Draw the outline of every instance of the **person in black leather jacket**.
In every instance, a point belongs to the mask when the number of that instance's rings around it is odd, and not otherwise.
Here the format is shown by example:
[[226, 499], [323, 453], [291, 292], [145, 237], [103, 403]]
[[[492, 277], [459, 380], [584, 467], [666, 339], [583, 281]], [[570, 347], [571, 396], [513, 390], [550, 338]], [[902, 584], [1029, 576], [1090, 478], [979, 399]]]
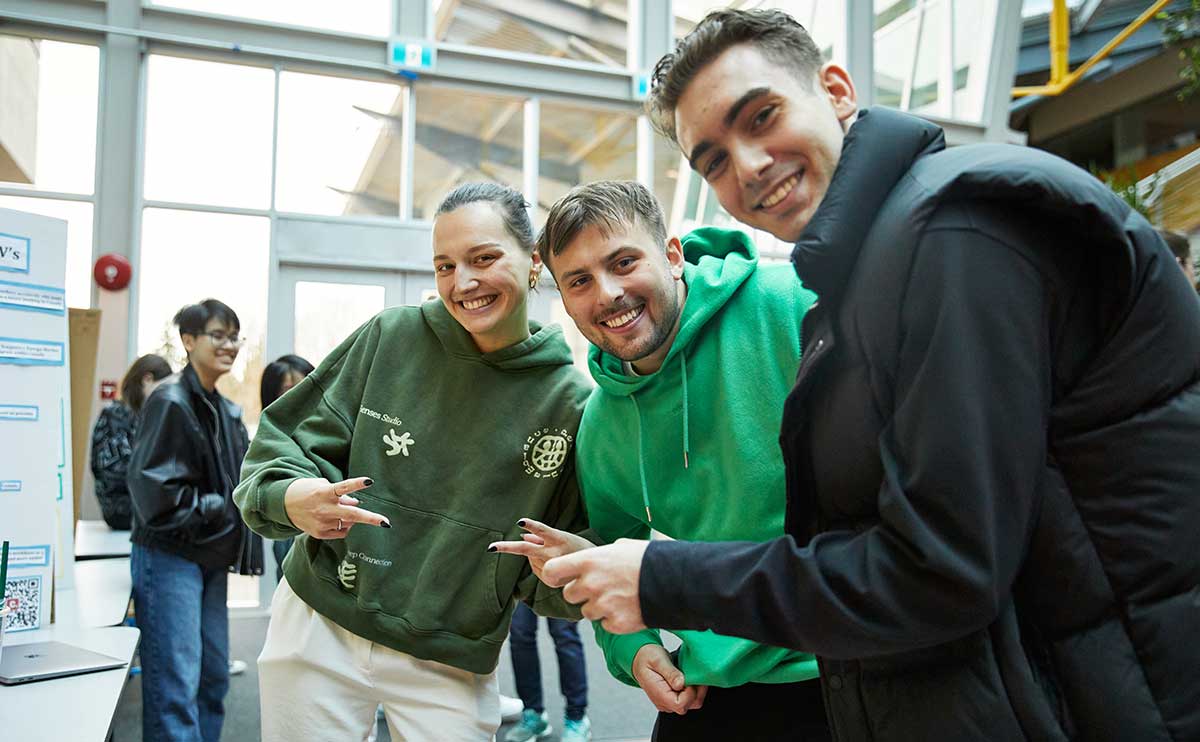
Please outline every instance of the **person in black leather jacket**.
[[242, 343], [238, 315], [220, 300], [209, 299], [181, 309], [175, 318], [189, 360], [184, 370], [164, 380], [148, 398], [140, 417], [127, 476], [134, 509], [131, 565], [137, 621], [140, 628], [143, 677], [143, 737], [148, 740], [197, 740], [218, 742], [224, 716], [223, 699], [229, 687], [227, 589], [228, 572], [262, 574], [262, 540], [245, 527], [231, 497], [249, 441], [239, 408], [215, 390], [216, 380], [231, 369]]

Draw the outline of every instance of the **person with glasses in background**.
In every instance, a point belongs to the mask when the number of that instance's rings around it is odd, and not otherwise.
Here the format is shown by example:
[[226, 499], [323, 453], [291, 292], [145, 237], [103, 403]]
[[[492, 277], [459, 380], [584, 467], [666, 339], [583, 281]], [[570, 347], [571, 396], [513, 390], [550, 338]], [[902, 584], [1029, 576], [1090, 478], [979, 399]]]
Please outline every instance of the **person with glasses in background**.
[[261, 575], [263, 566], [262, 541], [244, 525], [231, 498], [249, 442], [240, 409], [216, 390], [217, 380], [231, 370], [242, 344], [238, 315], [220, 300], [210, 299], [182, 308], [174, 318], [189, 362], [180, 372], [163, 380], [146, 401], [141, 414], [126, 478], [133, 505], [131, 566], [135, 607], [141, 635], [140, 651], [143, 682], [143, 739], [159, 742], [218, 742], [224, 719], [224, 698], [229, 686], [229, 638], [226, 602], [228, 572]]

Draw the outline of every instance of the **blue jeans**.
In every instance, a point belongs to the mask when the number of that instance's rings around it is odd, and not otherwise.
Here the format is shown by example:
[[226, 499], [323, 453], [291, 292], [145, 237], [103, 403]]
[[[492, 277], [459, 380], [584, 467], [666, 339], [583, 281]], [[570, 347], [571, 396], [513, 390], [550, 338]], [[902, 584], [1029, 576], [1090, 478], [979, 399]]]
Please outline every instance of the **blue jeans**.
[[[540, 667], [537, 649], [538, 617], [523, 603], [518, 602], [512, 618], [510, 630], [510, 646], [517, 692], [525, 708], [541, 713], [544, 709]], [[555, 646], [559, 671], [560, 689], [566, 704], [566, 717], [579, 720], [585, 715], [587, 704], [587, 677], [583, 646], [575, 622], [550, 617], [547, 621]]]
[[131, 558], [131, 570], [137, 624], [141, 631], [140, 653], [143, 700], [143, 740], [158, 742], [218, 742], [224, 719], [224, 698], [229, 687], [228, 656], [227, 569], [205, 569], [193, 562], [163, 551], [133, 544]]

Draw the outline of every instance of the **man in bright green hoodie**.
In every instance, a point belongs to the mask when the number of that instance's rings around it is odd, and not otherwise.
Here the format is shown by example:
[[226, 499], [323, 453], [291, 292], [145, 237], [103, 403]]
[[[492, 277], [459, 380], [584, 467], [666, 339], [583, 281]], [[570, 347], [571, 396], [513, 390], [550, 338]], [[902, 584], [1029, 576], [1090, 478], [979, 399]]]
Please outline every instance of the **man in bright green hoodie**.
[[[578, 431], [577, 470], [592, 529], [604, 540], [649, 538], [651, 528], [671, 538], [693, 541], [768, 540], [783, 535], [785, 503], [784, 470], [777, 443], [782, 408], [800, 362], [800, 322], [813, 300], [789, 264], [759, 265], [755, 247], [744, 233], [706, 227], [668, 240], [661, 209], [652, 194], [638, 183], [606, 181], [577, 187], [552, 207], [537, 248], [556, 279], [568, 314], [590, 342], [589, 369], [598, 386], [589, 399]], [[611, 673], [626, 684], [639, 685], [661, 712], [655, 727], [655, 740], [772, 740], [829, 738], [813, 656], [708, 632], [678, 632], [682, 643], [676, 656], [669, 655], [656, 631], [614, 636], [595, 623], [595, 631]], [[531, 522], [532, 539], [500, 548], [531, 556], [535, 568], [559, 546], [569, 548], [567, 536]]]

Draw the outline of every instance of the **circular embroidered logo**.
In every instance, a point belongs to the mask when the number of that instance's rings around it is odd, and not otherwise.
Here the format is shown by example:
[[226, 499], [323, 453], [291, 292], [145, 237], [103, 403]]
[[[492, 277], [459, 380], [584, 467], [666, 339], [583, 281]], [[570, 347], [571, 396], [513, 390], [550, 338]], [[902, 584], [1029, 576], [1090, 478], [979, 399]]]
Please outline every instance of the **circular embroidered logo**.
[[536, 478], [556, 478], [567, 457], [573, 438], [566, 429], [543, 428], [528, 436], [523, 447], [523, 461], [525, 473]]

